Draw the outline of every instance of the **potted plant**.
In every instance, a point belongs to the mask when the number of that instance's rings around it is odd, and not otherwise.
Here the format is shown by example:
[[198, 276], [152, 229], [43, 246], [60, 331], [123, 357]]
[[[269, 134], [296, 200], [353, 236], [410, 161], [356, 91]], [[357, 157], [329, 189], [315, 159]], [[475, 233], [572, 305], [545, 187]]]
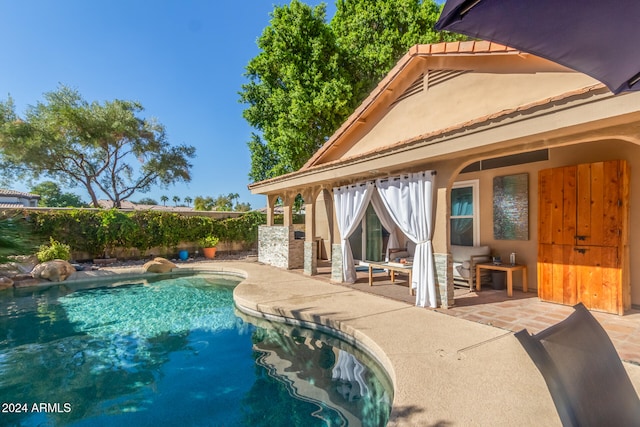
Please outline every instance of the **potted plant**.
[[207, 236], [202, 238], [201, 238], [199, 242], [202, 247], [205, 258], [209, 259], [213, 259], [215, 256], [217, 248], [216, 247], [219, 241], [219, 238], [214, 236]]

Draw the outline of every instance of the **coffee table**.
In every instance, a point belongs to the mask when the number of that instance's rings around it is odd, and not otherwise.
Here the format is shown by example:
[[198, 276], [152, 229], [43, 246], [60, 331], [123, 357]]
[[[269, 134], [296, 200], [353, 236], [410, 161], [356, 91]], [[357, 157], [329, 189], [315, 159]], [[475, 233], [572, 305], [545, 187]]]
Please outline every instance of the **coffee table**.
[[394, 263], [378, 262], [364, 261], [368, 264], [369, 272], [369, 285], [373, 287], [373, 269], [378, 268], [388, 270], [391, 278], [392, 284], [395, 280], [395, 273], [400, 273], [407, 274], [408, 276], [409, 289], [410, 295], [414, 295], [414, 291], [412, 287], [412, 264], [402, 264], [402, 265]]

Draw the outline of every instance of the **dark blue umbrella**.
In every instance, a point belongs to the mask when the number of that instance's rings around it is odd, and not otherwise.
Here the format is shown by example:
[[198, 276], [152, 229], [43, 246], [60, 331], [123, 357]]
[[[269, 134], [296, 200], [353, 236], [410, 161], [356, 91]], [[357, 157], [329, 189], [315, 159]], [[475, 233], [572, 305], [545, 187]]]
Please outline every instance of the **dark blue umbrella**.
[[500, 43], [550, 60], [588, 75], [602, 82], [614, 93], [640, 90], [640, 4], [639, 0], [448, 0], [436, 25], [437, 30], [445, 30]]

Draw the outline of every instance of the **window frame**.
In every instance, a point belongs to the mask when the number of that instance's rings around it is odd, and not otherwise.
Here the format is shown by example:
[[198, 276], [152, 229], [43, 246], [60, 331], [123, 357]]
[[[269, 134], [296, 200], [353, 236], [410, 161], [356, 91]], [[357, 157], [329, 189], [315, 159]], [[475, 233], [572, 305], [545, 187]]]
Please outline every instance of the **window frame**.
[[[473, 246], [475, 247], [480, 244], [480, 214], [479, 199], [480, 201], [479, 192], [479, 179], [475, 179], [473, 180], [455, 181], [451, 188], [449, 204], [449, 240], [451, 243], [451, 234], [453, 231], [451, 227], [451, 220], [456, 219], [462, 219], [471, 218], [473, 225]], [[462, 188], [466, 188], [471, 187], [472, 191], [473, 215], [464, 215], [454, 216], [452, 213], [451, 208], [452, 201], [451, 196], [454, 189]]]

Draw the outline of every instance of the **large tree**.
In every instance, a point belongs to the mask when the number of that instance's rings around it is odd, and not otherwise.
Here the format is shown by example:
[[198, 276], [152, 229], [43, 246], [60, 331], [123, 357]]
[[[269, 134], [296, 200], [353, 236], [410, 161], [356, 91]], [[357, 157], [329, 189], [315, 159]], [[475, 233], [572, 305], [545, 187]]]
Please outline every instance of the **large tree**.
[[441, 8], [432, 0], [336, 0], [336, 13], [329, 24], [325, 21], [325, 4], [313, 8], [297, 0], [292, 0], [289, 5], [275, 7], [270, 23], [257, 42], [261, 52], [248, 63], [246, 75], [250, 82], [242, 86], [241, 101], [249, 105], [243, 114], [249, 124], [256, 129], [248, 144], [251, 154], [251, 169], [249, 176], [252, 181], [260, 181], [299, 169], [348, 117], [355, 108], [408, 50], [414, 44], [453, 40], [462, 36], [435, 31], [434, 26]]
[[138, 116], [144, 109], [138, 102], [121, 100], [107, 101], [103, 103], [85, 101], [77, 91], [61, 86], [58, 90], [44, 94], [45, 101], [29, 107], [23, 117], [17, 116], [12, 98], [0, 103], [0, 155], [5, 176], [37, 179], [42, 176], [46, 176], [67, 187], [81, 186], [85, 188], [91, 199], [92, 204], [97, 207], [99, 195], [104, 195], [117, 207], [136, 192], [144, 193], [156, 185], [167, 185], [180, 181], [190, 182], [190, 159], [195, 155], [195, 148], [187, 145], [171, 146], [166, 138], [164, 126], [154, 120], [145, 119]]
[[313, 8], [297, 0], [292, 0], [290, 4], [275, 8], [271, 15], [270, 25], [264, 30], [258, 41], [261, 51], [246, 67], [246, 76], [250, 81], [242, 86], [241, 101], [249, 105], [243, 114], [248, 123], [261, 133], [261, 137], [254, 134], [249, 144], [252, 154], [252, 167], [250, 178], [255, 181], [276, 176], [299, 169], [317, 149], [321, 146], [350, 111], [351, 86], [346, 71], [340, 64], [340, 57], [331, 29], [326, 23], [326, 5], [322, 4]]

